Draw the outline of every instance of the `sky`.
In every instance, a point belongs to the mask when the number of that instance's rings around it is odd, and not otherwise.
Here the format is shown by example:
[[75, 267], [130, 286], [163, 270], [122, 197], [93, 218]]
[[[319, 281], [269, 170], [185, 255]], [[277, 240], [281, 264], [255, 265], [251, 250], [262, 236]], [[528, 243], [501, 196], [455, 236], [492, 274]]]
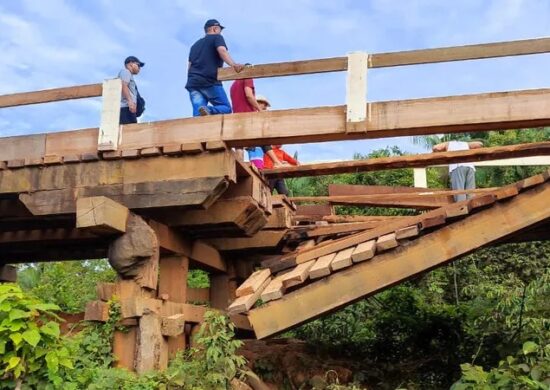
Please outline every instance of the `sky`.
[[[203, 35], [203, 26], [206, 19], [217, 18], [226, 28], [223, 33], [232, 57], [238, 62], [255, 64], [343, 56], [354, 51], [376, 53], [535, 38], [550, 36], [550, 0], [458, 0], [451, 2], [436, 0], [279, 0], [275, 1], [163, 0], [0, 0], [0, 95], [5, 94], [100, 82], [104, 79], [116, 77], [126, 56], [135, 55], [147, 64], [136, 79], [141, 93], [147, 100], [147, 109], [141, 120], [145, 122], [191, 116], [191, 106], [185, 89], [187, 61], [190, 46]], [[376, 69], [369, 70], [367, 100], [382, 101], [500, 91], [550, 87], [550, 54], [508, 58]], [[99, 125], [101, 101], [97, 98], [4, 109], [0, 109], [0, 137], [95, 127]], [[297, 108], [345, 104], [345, 72], [255, 80], [257, 93], [269, 97], [274, 109]], [[301, 161], [305, 162], [351, 159], [355, 153], [367, 154], [373, 150], [397, 145], [404, 151], [414, 153], [422, 152], [422, 148], [405, 137], [400, 138], [285, 146], [289, 153], [297, 151]], [[230, 85], [224, 83], [227, 92]]]

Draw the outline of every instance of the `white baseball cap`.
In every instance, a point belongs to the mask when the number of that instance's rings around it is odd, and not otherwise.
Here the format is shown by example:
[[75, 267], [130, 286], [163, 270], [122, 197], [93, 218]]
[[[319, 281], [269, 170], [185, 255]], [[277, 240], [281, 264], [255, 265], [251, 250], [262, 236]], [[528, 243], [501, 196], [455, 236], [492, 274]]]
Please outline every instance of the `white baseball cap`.
[[271, 105], [269, 101], [265, 96], [261, 95], [256, 95], [256, 101], [261, 102], [262, 102], [266, 103], [268, 107], [271, 107]]

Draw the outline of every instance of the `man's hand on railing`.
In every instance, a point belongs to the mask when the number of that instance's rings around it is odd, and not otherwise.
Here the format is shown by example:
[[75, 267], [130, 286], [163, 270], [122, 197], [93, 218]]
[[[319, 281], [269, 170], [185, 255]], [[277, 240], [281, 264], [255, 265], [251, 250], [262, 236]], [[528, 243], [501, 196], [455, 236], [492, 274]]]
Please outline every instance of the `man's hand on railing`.
[[245, 67], [245, 65], [239, 63], [235, 63], [232, 67], [233, 68], [235, 72], [240, 73]]

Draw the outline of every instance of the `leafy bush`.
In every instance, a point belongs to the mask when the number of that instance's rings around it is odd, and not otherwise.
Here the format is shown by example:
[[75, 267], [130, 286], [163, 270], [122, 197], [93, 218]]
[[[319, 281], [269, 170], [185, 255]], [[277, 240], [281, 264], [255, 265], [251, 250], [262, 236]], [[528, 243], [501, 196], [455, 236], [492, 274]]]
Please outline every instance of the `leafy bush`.
[[489, 372], [485, 371], [482, 367], [469, 364], [461, 364], [462, 376], [450, 389], [455, 390], [516, 389], [522, 389], [545, 390], [550, 388], [550, 344], [543, 347], [529, 341], [524, 343], [522, 349], [515, 357], [509, 356], [504, 360], [499, 363], [498, 368], [492, 368]]
[[61, 388], [63, 383], [63, 371], [73, 368], [73, 360], [60, 335], [59, 325], [55, 320], [60, 319], [53, 313], [60, 308], [53, 304], [46, 304], [24, 294], [20, 287], [14, 284], [0, 284], [0, 376], [2, 380], [0, 384], [1, 389], [21, 388], [22, 383], [33, 388], [48, 388]]

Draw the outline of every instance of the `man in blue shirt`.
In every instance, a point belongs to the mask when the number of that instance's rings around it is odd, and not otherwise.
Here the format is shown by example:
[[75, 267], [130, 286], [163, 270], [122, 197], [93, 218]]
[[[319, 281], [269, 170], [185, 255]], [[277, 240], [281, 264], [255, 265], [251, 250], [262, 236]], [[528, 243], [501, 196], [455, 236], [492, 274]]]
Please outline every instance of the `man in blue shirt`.
[[228, 99], [221, 82], [217, 80], [217, 69], [222, 66], [224, 62], [231, 66], [237, 72], [243, 71], [244, 65], [235, 62], [229, 55], [225, 41], [221, 33], [224, 27], [215, 19], [211, 19], [206, 22], [204, 27], [206, 35], [193, 44], [190, 51], [188, 69], [188, 77], [186, 88], [189, 92], [191, 101], [193, 108], [193, 116], [201, 116], [213, 114], [224, 114], [231, 113], [231, 107]]

